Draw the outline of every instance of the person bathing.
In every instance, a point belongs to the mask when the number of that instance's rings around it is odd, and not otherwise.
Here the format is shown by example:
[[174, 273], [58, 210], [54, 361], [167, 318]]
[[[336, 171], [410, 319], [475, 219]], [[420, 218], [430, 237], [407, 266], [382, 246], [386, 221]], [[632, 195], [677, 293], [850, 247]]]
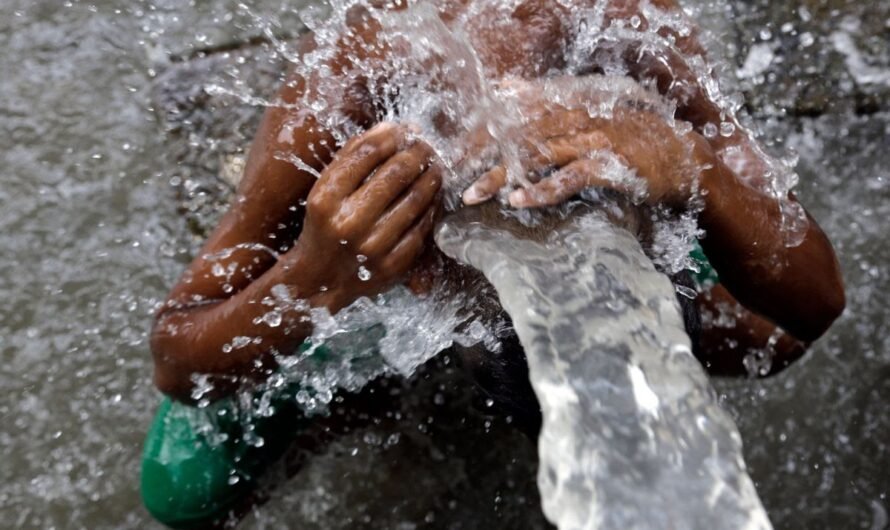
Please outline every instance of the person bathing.
[[[498, 2], [451, 0], [435, 4], [444, 25], [464, 24], [487, 76], [526, 119], [514, 133], [531, 184], [515, 188], [509, 161], [481, 155], [493, 141], [484, 129], [455, 134], [465, 159], [445, 164], [408, 124], [382, 121], [379, 81], [348, 76], [355, 62], [400, 52], [383, 45], [377, 11], [415, 9], [415, 2], [380, 2], [351, 8], [344, 33], [334, 42], [309, 35], [300, 43], [303, 55], [329, 45], [324, 75], [347, 86], [335, 108], [363, 131], [343, 142], [300, 102], [317, 86], [312, 78], [295, 74], [281, 87], [276, 106], [268, 107], [256, 136], [234, 201], [157, 314], [151, 341], [157, 387], [167, 395], [146, 442], [142, 481], [143, 500], [154, 516], [169, 526], [187, 528], [214, 526], [243, 505], [256, 479], [297, 435], [292, 419], [258, 426], [273, 442], [260, 451], [243, 449], [236, 441], [214, 447], [186, 422], [198, 380], [213, 386], [203, 397], [221, 401], [240, 389], [275, 374], [278, 356], [296, 354], [313, 333], [310, 308], [324, 308], [334, 314], [358, 299], [383, 292], [402, 282], [421, 293], [442, 282], [456, 293], [479, 284], [454, 279], [472, 275], [439, 254], [430, 237], [442, 210], [443, 183], [456, 171], [473, 181], [461, 194], [467, 208], [502, 197], [512, 209], [537, 209], [562, 204], [590, 187], [635, 194], [633, 183], [604, 179], [604, 151], [611, 154], [646, 184], [640, 206], [684, 211], [697, 199], [701, 251], [709, 272], [701, 276], [689, 324], [700, 319], [701, 329], [694, 329], [695, 353], [709, 372], [720, 375], [748, 375], [751, 352], [765, 352], [770, 361], [754, 375], [765, 376], [783, 370], [827, 330], [844, 308], [844, 291], [837, 261], [828, 238], [810, 216], [798, 244], [788, 246], [783, 216], [801, 206], [793, 195], [778, 197], [764, 190], [768, 170], [754, 141], [740, 127], [728, 135], [707, 134], [708, 127], [722, 122], [723, 112], [694, 75], [685, 57], [705, 57], [694, 31], [683, 35], [660, 29], [675, 45], [659, 55], [634, 42], [617, 47], [607, 41], [586, 59], [587, 69], [560, 75], [571, 42], [584, 36], [562, 23], [570, 7], [601, 8], [606, 23], [646, 28], [648, 12], [682, 16], [674, 0], [633, 0], [585, 1], [529, 0], [511, 3], [507, 18]], [[454, 349], [486, 394], [495, 397], [530, 435], [541, 423], [517, 339], [507, 336], [497, 362], [478, 347]], [[586, 111], [607, 96], [572, 83], [578, 79], [600, 80], [620, 63], [628, 96], [616, 101], [608, 117]], [[255, 324], [269, 309], [262, 302], [284, 289], [289, 299], [305, 301], [305, 308], [287, 311], [275, 328]], [[675, 116], [667, 118], [651, 105], [653, 92], [676, 107]], [[237, 349], [224, 349], [237, 336], [262, 337]], [[547, 95], [554, 86], [571, 96], [556, 102]], [[277, 155], [290, 152], [308, 165], [296, 165]], [[235, 472], [246, 478], [233, 484], [227, 479]], [[213, 272], [219, 265], [232, 274], [221, 277]], [[318, 355], [349, 355], [320, 348]], [[360, 267], [372, 274], [361, 278]]]

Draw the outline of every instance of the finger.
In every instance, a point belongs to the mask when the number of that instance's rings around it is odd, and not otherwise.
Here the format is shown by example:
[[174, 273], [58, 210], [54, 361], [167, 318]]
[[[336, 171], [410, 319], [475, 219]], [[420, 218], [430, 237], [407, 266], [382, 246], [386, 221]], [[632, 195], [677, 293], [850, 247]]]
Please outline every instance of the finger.
[[378, 125], [358, 137], [351, 140], [335, 156], [333, 161], [322, 173], [321, 177], [316, 185], [317, 193], [322, 194], [329, 200], [343, 199], [349, 195], [381, 164], [393, 156], [406, 140], [406, 129], [399, 125], [386, 122]]
[[433, 150], [426, 143], [418, 142], [406, 150], [398, 153], [382, 164], [370, 178], [354, 193], [349, 197], [348, 201], [359, 222], [369, 226], [376, 221], [385, 210], [410, 186], [429, 169], [433, 154]]
[[599, 131], [593, 131], [577, 134], [562, 136], [550, 139], [540, 148], [538, 154], [532, 157], [529, 170], [540, 171], [549, 167], [563, 167], [574, 161], [585, 158], [595, 151], [610, 148], [611, 144], [605, 134]]
[[628, 185], [600, 177], [604, 165], [600, 161], [587, 159], [572, 162], [548, 178], [543, 180], [528, 188], [517, 189], [509, 195], [509, 202], [513, 208], [531, 208], [557, 205], [565, 201], [589, 187], [600, 187], [618, 190], [623, 192], [630, 191]]
[[479, 204], [488, 200], [495, 196], [506, 184], [507, 178], [506, 168], [502, 166], [497, 166], [484, 174], [462, 193], [462, 199], [465, 205], [470, 205]]
[[404, 236], [393, 249], [383, 263], [385, 270], [400, 271], [407, 271], [416, 261], [421, 254], [435, 224], [436, 209], [430, 209]]
[[442, 170], [437, 164], [424, 173], [411, 187], [376, 223], [370, 235], [362, 246], [362, 253], [366, 255], [379, 255], [384, 253], [395, 246], [409, 229], [433, 207], [442, 183]]
[[352, 137], [335, 153], [335, 157], [345, 156], [353, 153], [362, 147], [361, 146], [369, 143], [397, 133], [404, 134], [404, 125], [393, 122], [386, 121], [378, 123], [362, 133]]

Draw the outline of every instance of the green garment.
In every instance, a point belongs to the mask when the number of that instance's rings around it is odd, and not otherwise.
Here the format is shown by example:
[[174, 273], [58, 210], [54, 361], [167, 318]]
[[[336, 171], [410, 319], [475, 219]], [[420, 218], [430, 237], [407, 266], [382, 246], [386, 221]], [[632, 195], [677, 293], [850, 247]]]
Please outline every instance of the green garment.
[[718, 273], [714, 270], [700, 245], [696, 242], [695, 246], [690, 253], [690, 257], [699, 265], [699, 271], [693, 274], [693, 278], [699, 287], [709, 287], [719, 283]]
[[[142, 456], [141, 493], [144, 505], [159, 522], [176, 529], [202, 528], [227, 514], [246, 500], [264, 471], [283, 456], [291, 442], [306, 424], [294, 398], [297, 389], [292, 386], [283, 390], [270, 404], [275, 413], [265, 417], [252, 417], [248, 423], [239, 417], [239, 409], [234, 398], [223, 399], [204, 408], [196, 408], [164, 397], [147, 435]], [[331, 357], [330, 351], [319, 345], [311, 355], [319, 360]], [[262, 439], [262, 445], [250, 445], [249, 440]], [[300, 349], [304, 351], [309, 347], [305, 343]]]

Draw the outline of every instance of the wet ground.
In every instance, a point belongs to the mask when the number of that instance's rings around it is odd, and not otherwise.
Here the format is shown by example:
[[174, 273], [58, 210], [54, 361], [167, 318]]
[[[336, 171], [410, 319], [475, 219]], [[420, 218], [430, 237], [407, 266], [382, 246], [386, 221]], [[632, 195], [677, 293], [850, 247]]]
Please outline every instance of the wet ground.
[[[254, 112], [224, 113], [172, 130], [155, 104], [159, 85], [174, 65], [204, 49], [224, 48], [260, 36], [256, 23], [233, 2], [63, 2], [7, 0], [0, 7], [0, 240], [0, 419], [0, 521], [12, 528], [147, 528], [153, 524], [138, 502], [138, 460], [143, 435], [159, 398], [151, 386], [146, 337], [152, 309], [187, 261], [199, 241], [196, 232], [226, 185], [212, 180], [218, 166], [244, 144]], [[884, 240], [890, 211], [890, 57], [890, 3], [801, 0], [791, 3], [747, 3], [730, 6], [718, 26], [741, 77], [755, 122], [771, 138], [784, 139], [801, 154], [799, 195], [836, 243], [848, 285], [848, 311], [804, 361], [769, 382], [718, 382], [742, 430], [753, 478], [777, 528], [886, 528], [890, 503], [890, 418], [885, 405], [890, 398], [890, 307], [885, 294], [890, 286], [890, 248]], [[321, 455], [312, 456], [296, 477], [277, 488], [270, 503], [249, 517], [244, 527], [356, 528], [532, 528], [542, 526], [534, 486], [534, 446], [510, 428], [473, 411], [461, 389], [461, 378], [439, 367], [399, 391], [409, 397], [376, 424], [342, 438]], [[275, 32], [285, 36], [299, 33], [299, 23], [279, 1], [254, 2], [253, 12], [283, 17]], [[237, 139], [215, 119], [239, 122]], [[182, 203], [195, 211], [183, 216]]]

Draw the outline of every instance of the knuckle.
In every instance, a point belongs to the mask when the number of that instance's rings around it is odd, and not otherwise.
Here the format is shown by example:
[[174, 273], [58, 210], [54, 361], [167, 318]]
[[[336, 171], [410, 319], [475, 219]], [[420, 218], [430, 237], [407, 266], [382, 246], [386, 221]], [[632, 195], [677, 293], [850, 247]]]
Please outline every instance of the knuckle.
[[395, 140], [401, 137], [404, 133], [404, 127], [393, 122], [382, 122], [377, 125], [366, 132], [362, 136], [363, 140], [373, 143], [381, 143], [388, 140]]
[[307, 199], [306, 208], [308, 215], [324, 215], [329, 212], [330, 202], [322, 192], [311, 193]]
[[390, 178], [404, 176], [412, 166], [411, 161], [412, 159], [409, 153], [403, 152], [399, 152], [390, 157], [385, 164], [378, 169], [378, 172], [383, 176]]
[[340, 147], [339, 153], [344, 153], [348, 152], [356, 147], [362, 140], [362, 136], [355, 136], [346, 141], [347, 142]]
[[413, 148], [419, 157], [425, 161], [430, 160], [434, 156], [435, 152], [433, 148], [426, 141], [420, 140], [414, 144]]
[[359, 233], [361, 229], [361, 223], [357, 216], [351, 214], [343, 215], [336, 215], [332, 223], [333, 232], [341, 239], [347, 240], [354, 239]]
[[380, 269], [388, 275], [397, 276], [400, 274], [399, 265], [399, 260], [393, 255], [391, 254], [380, 260]]
[[404, 249], [401, 249], [401, 251], [397, 253], [391, 253], [382, 261], [384, 270], [388, 271], [393, 277], [397, 277], [403, 275], [410, 267], [413, 262], [413, 254], [408, 252]]
[[386, 235], [376, 231], [361, 243], [358, 248], [360, 254], [367, 256], [370, 258], [378, 258], [383, 254], [382, 250], [386, 239]]
[[366, 241], [358, 247], [358, 253], [365, 256], [369, 258], [378, 257], [377, 247], [370, 241]]
[[406, 150], [400, 152], [394, 155], [391, 159], [402, 171], [409, 172], [415, 175], [419, 174], [427, 167], [429, 159], [429, 154], [426, 149], [419, 144], [415, 144]]
[[353, 164], [358, 160], [375, 155], [381, 148], [381, 143], [372, 138], [359, 143], [351, 154], [351, 155], [345, 163]]

